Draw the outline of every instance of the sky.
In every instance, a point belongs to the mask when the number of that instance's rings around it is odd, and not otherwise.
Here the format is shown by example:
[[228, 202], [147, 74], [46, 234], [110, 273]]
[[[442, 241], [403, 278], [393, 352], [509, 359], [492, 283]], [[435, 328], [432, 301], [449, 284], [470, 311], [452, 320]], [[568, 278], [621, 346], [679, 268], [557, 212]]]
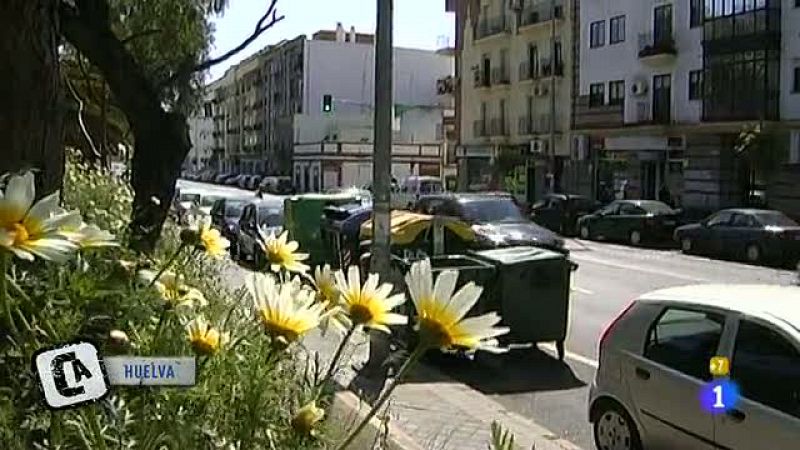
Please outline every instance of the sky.
[[[313, 33], [321, 29], [335, 30], [337, 22], [342, 23], [347, 32], [354, 25], [357, 32], [374, 33], [375, 29], [377, 0], [278, 0], [277, 9], [285, 18], [265, 33], [238, 55], [212, 68], [209, 82], [218, 78], [230, 67], [267, 45], [304, 34], [310, 38]], [[454, 45], [454, 14], [445, 12], [445, 0], [394, 0], [394, 46], [399, 47], [408, 47], [434, 50], [449, 45]], [[256, 23], [268, 6], [270, 0], [233, 0], [222, 17], [215, 19], [214, 45], [210, 56], [216, 56], [237, 45], [252, 33]]]

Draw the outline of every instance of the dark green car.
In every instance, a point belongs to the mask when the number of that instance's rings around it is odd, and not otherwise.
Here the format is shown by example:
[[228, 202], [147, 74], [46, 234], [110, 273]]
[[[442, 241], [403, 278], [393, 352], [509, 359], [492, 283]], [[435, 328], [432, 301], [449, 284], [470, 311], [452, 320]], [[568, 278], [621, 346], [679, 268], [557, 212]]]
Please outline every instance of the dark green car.
[[651, 200], [617, 200], [592, 214], [581, 217], [578, 221], [578, 227], [580, 238], [589, 240], [598, 239], [626, 242], [636, 246], [646, 243], [654, 243], [671, 242], [675, 228], [679, 225], [680, 212], [673, 209], [663, 202]]

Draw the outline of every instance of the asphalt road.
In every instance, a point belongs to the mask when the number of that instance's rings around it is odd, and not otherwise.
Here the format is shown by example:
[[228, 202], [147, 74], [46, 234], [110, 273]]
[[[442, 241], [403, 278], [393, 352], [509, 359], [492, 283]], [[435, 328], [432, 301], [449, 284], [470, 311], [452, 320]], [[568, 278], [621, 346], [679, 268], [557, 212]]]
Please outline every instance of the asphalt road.
[[573, 260], [580, 265], [574, 280], [565, 363], [557, 361], [553, 347], [545, 344], [536, 349], [515, 350], [504, 356], [480, 357], [474, 362], [438, 359], [432, 362], [449, 375], [492, 397], [512, 411], [527, 417], [585, 449], [594, 449], [586, 411], [588, 389], [595, 372], [599, 337], [606, 325], [620, 313], [630, 301], [647, 292], [661, 288], [700, 283], [752, 283], [791, 284], [797, 281], [796, 272], [683, 255], [676, 251], [631, 248], [620, 245], [575, 240], [569, 242]]

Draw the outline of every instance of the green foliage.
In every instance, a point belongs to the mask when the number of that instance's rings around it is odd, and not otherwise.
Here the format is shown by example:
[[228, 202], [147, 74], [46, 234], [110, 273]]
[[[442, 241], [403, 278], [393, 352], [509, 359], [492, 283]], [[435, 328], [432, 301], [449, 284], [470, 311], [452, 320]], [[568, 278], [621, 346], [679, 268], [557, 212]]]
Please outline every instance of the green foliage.
[[785, 147], [777, 140], [773, 134], [764, 131], [760, 125], [753, 126], [744, 128], [740, 133], [736, 141], [734, 149], [737, 155], [748, 163], [753, 171], [758, 175], [767, 176], [775, 172], [786, 159], [787, 155]]
[[[174, 269], [186, 278], [186, 283], [202, 291], [209, 305], [192, 309], [164, 310], [164, 301], [155, 290], [144, 287], [120, 261], [135, 260], [140, 268], [159, 268], [159, 261], [139, 260], [122, 247], [83, 253], [78, 260], [64, 265], [16, 263], [9, 275], [19, 333], [15, 335], [0, 329], [0, 449], [60, 448], [65, 449], [127, 448], [212, 449], [219, 448], [308, 449], [325, 447], [325, 435], [316, 438], [297, 434], [291, 426], [292, 413], [314, 396], [305, 376], [307, 369], [292, 353], [270, 353], [266, 336], [251, 315], [251, 306], [243, 292], [233, 292], [223, 280], [229, 265], [194, 252], [180, 256]], [[198, 357], [198, 381], [193, 388], [113, 388], [111, 396], [93, 406], [53, 413], [45, 408], [30, 363], [35, 350], [77, 339], [90, 340], [100, 344], [102, 354], [193, 355], [185, 330], [186, 322], [201, 313], [216, 327], [231, 333], [231, 343], [215, 355]], [[130, 206], [130, 190], [125, 183], [89, 166], [70, 161], [64, 191], [65, 207], [81, 209], [87, 219], [121, 234]], [[165, 228], [160, 261], [178, 247], [178, 228], [172, 224]], [[121, 330], [128, 335], [129, 343], [111, 340], [110, 330]]]
[[489, 446], [489, 450], [515, 450], [516, 448], [514, 435], [512, 434], [499, 423], [497, 421], [493, 421], [491, 425], [491, 443]]

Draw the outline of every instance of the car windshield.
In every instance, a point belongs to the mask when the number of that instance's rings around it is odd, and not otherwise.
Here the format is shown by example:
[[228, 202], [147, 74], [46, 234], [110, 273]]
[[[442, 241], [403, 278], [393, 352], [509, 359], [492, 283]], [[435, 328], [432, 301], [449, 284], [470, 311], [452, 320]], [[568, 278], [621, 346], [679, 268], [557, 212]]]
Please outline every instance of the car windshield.
[[664, 203], [657, 201], [642, 201], [637, 205], [649, 213], [658, 214], [670, 214], [675, 212], [670, 206]]
[[442, 192], [442, 184], [437, 180], [425, 180], [420, 182], [420, 186], [419, 191], [422, 194], [429, 194], [438, 193]]
[[487, 198], [485, 199], [470, 199], [461, 203], [464, 210], [465, 218], [470, 221], [487, 223], [492, 222], [516, 222], [525, 220], [520, 210], [514, 202], [507, 198]]
[[179, 198], [180, 202], [196, 202], [200, 201], [201, 197], [201, 195], [200, 194], [190, 193], [182, 193]]
[[244, 202], [237, 202], [227, 201], [225, 207], [225, 217], [230, 218], [239, 218], [244, 207]]
[[259, 225], [270, 227], [283, 226], [283, 214], [282, 210], [274, 208], [259, 208], [258, 213], [258, 221]]
[[782, 213], [775, 211], [777, 212], [773, 212], [757, 213], [756, 217], [759, 222], [765, 226], [786, 227], [796, 227], [800, 226], [793, 220]]

